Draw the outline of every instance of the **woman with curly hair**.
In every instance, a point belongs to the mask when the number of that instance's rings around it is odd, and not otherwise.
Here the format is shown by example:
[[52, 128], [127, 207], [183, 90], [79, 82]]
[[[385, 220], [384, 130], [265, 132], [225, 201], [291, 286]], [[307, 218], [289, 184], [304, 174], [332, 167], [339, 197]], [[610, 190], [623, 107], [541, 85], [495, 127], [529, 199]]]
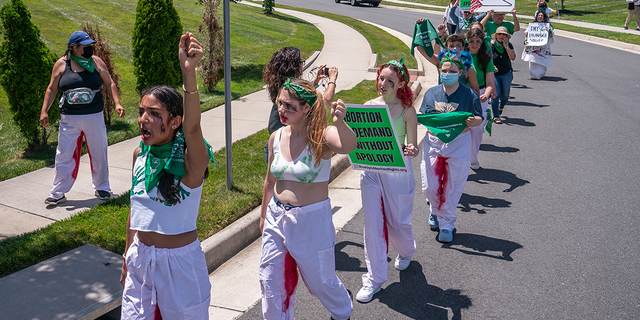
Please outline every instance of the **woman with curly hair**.
[[466, 34], [467, 42], [466, 47], [473, 59], [473, 67], [476, 73], [477, 80], [480, 90], [480, 98], [482, 109], [482, 118], [484, 119], [481, 125], [470, 128], [472, 147], [470, 168], [476, 170], [480, 168], [478, 156], [480, 145], [482, 141], [482, 137], [487, 120], [488, 99], [495, 93], [495, 81], [494, 76], [495, 68], [491, 57], [488, 52], [485, 37], [485, 33], [479, 29], [472, 29]]
[[409, 173], [382, 173], [367, 171], [362, 171], [360, 182], [363, 211], [365, 216], [364, 229], [364, 252], [368, 272], [362, 276], [363, 286], [356, 295], [356, 299], [361, 302], [369, 302], [388, 279], [388, 245], [390, 240], [398, 254], [395, 260], [395, 268], [400, 271], [405, 270], [410, 264], [412, 255], [417, 251], [411, 222], [414, 196], [415, 184], [410, 157], [414, 157], [418, 154], [417, 137], [417, 118], [413, 103], [413, 93], [409, 85], [409, 74], [402, 58], [400, 61], [393, 60], [380, 66], [377, 71], [376, 88], [380, 96], [364, 103], [371, 105], [386, 105], [393, 121], [396, 136], [404, 151], [404, 161]]
[[341, 100], [332, 104], [331, 113], [334, 125], [327, 126], [327, 109], [324, 105], [323, 98], [309, 81], [287, 79], [276, 98], [280, 120], [285, 126], [274, 132], [269, 139], [269, 165], [264, 184], [260, 224], [262, 235], [262, 251], [259, 272], [262, 294], [262, 309], [264, 319], [293, 319], [293, 305], [299, 270], [308, 289], [330, 312], [333, 319], [345, 320], [350, 317], [353, 308], [349, 294], [335, 273], [335, 230], [332, 220], [331, 204], [328, 195], [328, 185], [331, 167], [331, 157], [333, 153], [347, 154], [356, 148], [356, 135], [345, 122], [346, 106]]

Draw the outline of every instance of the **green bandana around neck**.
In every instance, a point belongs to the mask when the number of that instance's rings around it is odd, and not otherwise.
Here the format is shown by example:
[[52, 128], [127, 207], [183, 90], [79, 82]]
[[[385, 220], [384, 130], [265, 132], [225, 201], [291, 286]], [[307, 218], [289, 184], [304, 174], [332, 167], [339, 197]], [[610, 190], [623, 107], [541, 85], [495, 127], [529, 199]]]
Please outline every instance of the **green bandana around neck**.
[[504, 53], [505, 49], [504, 45], [500, 42], [496, 40], [494, 44], [494, 46], [497, 52], [501, 54]]
[[404, 68], [404, 55], [399, 61], [393, 60], [392, 60], [386, 63], [389, 64], [390, 64], [395, 66], [399, 68], [401, 73], [406, 79], [406, 81], [409, 81], [409, 75], [405, 73]]
[[85, 58], [79, 58], [71, 54], [71, 58], [81, 65], [83, 68], [92, 73], [94, 72], [95, 68], [95, 64], [93, 58], [83, 59]]
[[474, 22], [473, 19], [467, 19], [463, 17], [464, 24], [463, 25], [462, 29], [469, 29], [471, 24]]
[[448, 143], [454, 140], [463, 130], [467, 128], [466, 122], [466, 118], [474, 116], [473, 113], [453, 111], [455, 112], [427, 114], [417, 114], [418, 123], [419, 123], [425, 126], [437, 137], [444, 143]]
[[316, 102], [317, 98], [314, 92], [309, 91], [302, 86], [298, 84], [294, 83], [292, 83], [290, 78], [288, 78], [284, 85], [287, 89], [293, 89], [295, 93], [308, 103], [310, 107], [313, 107], [314, 103]]
[[[160, 178], [165, 170], [174, 175], [174, 179], [181, 180], [185, 175], [184, 155], [185, 145], [185, 140], [182, 128], [181, 127], [178, 136], [171, 142], [161, 146], [147, 146], [140, 142], [140, 146], [143, 152], [148, 152], [145, 167], [145, 189], [147, 193], [157, 186]], [[205, 139], [204, 141], [208, 151], [211, 163], [215, 163], [212, 147]]]

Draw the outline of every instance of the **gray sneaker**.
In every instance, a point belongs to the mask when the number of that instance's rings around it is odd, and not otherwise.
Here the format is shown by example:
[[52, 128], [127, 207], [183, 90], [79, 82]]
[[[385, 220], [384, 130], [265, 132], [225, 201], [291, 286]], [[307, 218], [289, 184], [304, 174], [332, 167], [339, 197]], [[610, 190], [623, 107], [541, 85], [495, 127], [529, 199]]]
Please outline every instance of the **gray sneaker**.
[[111, 193], [107, 191], [101, 190], [96, 190], [95, 192], [95, 196], [99, 198], [101, 200], [107, 200], [111, 198]]
[[62, 198], [56, 199], [52, 197], [49, 197], [45, 199], [44, 203], [49, 206], [55, 206], [66, 201], [66, 197], [64, 195]]

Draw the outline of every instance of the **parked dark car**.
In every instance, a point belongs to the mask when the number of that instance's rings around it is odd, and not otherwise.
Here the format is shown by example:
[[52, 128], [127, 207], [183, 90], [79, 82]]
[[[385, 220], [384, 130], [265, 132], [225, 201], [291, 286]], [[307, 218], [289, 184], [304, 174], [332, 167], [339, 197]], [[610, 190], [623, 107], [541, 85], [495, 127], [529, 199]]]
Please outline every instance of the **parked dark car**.
[[[356, 6], [360, 4], [361, 3], [368, 3], [377, 8], [382, 1], [383, 0], [348, 0], [352, 6]], [[343, 0], [335, 0], [335, 3], [339, 3]]]

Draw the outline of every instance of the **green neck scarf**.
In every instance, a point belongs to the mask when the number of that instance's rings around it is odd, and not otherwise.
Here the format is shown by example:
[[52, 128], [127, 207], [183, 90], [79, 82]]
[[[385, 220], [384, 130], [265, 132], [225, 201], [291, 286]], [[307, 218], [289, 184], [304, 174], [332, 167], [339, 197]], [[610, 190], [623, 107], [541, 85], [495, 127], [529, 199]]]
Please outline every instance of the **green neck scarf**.
[[473, 21], [473, 19], [467, 19], [463, 17], [463, 21], [464, 23], [462, 28], [467, 29], [469, 29], [471, 24]]
[[[181, 127], [178, 136], [171, 142], [161, 146], [145, 146], [141, 140], [140, 145], [142, 152], [148, 153], [145, 165], [145, 189], [147, 193], [157, 186], [162, 173], [166, 171], [174, 175], [174, 179], [181, 180], [185, 175], [184, 157], [185, 143], [184, 134]], [[208, 150], [211, 163], [215, 163], [211, 145], [205, 140], [205, 144]]]
[[425, 126], [437, 137], [444, 143], [448, 143], [452, 141], [467, 127], [465, 120], [469, 117], [474, 115], [470, 113], [454, 111], [454, 112], [430, 114], [418, 114], [417, 119], [419, 123]]
[[387, 63], [395, 66], [399, 68], [402, 75], [405, 77], [406, 81], [409, 81], [409, 75], [405, 73], [404, 68], [404, 55], [399, 61], [393, 60], [392, 60], [388, 62]]
[[501, 54], [504, 53], [505, 49], [504, 45], [500, 42], [496, 40], [494, 44], [494, 46], [497, 52]]
[[75, 55], [71, 54], [70, 53], [71, 58], [80, 64], [83, 68], [92, 73], [94, 72], [95, 68], [95, 64], [93, 59], [91, 58], [85, 59], [76, 57]]
[[287, 89], [293, 89], [295, 93], [308, 103], [310, 107], [314, 107], [313, 106], [317, 99], [315, 92], [310, 92], [300, 85], [295, 83], [292, 83], [290, 78], [288, 78], [284, 85]]

